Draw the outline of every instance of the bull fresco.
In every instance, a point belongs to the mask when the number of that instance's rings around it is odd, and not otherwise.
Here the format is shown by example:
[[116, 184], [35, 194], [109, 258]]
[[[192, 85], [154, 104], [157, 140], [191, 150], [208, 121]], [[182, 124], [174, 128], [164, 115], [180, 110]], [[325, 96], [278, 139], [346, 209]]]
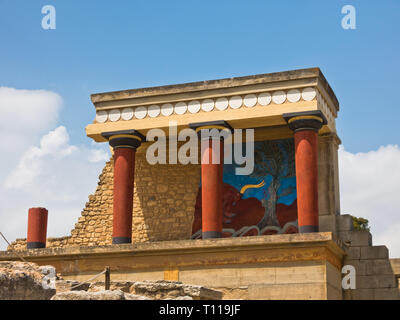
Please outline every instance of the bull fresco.
[[[294, 148], [293, 138], [283, 140], [263, 141], [255, 142], [254, 149], [254, 169], [251, 175], [235, 175], [236, 164], [225, 164], [223, 179], [223, 237], [232, 237], [277, 234], [298, 232], [297, 219], [297, 203]], [[195, 215], [192, 230], [192, 239], [201, 238], [201, 182], [200, 184], [195, 207]]]

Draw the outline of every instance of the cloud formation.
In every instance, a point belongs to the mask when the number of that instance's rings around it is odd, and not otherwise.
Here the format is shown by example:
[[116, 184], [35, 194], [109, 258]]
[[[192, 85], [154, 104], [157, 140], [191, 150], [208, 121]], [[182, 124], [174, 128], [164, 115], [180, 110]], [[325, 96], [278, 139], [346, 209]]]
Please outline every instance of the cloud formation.
[[[64, 126], [55, 127], [62, 104], [62, 98], [55, 93], [41, 90], [20, 90], [9, 88], [0, 88], [0, 106], [2, 113], [8, 115], [7, 129], [1, 128], [7, 138], [6, 143], [2, 140], [7, 151], [0, 160], [0, 190], [1, 198], [7, 201], [0, 201], [0, 229], [12, 242], [15, 238], [26, 237], [27, 216], [28, 208], [39, 206], [46, 207], [49, 211], [48, 237], [52, 237], [68, 235], [81, 212], [89, 195], [95, 191], [97, 181], [105, 162], [109, 157], [108, 146], [99, 144], [75, 145], [71, 144], [68, 131]], [[19, 148], [13, 148], [8, 145], [10, 138]], [[0, 241], [0, 251], [6, 248], [5, 244]], [[25, 115], [24, 110], [28, 112], [30, 116]]]
[[0, 134], [2, 138], [0, 141], [0, 146], [3, 152], [7, 152], [11, 155], [26, 150], [26, 147], [34, 143], [40, 135], [56, 125], [62, 104], [62, 98], [56, 93], [44, 90], [19, 90], [14, 88], [0, 87], [0, 109], [2, 113], [2, 124], [0, 127]]
[[69, 145], [69, 136], [65, 127], [61, 126], [42, 137], [39, 147], [31, 147], [24, 153], [17, 166], [5, 180], [5, 187], [11, 189], [23, 189], [29, 187], [33, 187], [36, 178], [44, 173], [48, 166], [45, 166], [46, 162], [45, 157], [50, 158], [50, 161], [60, 160], [78, 150], [76, 146]]
[[373, 241], [374, 245], [384, 245], [388, 246], [391, 257], [400, 257], [400, 210], [397, 197], [400, 189], [400, 149], [398, 145], [381, 146], [378, 150], [363, 153], [351, 153], [347, 151], [342, 147], [339, 150], [339, 166], [340, 182], [341, 210], [342, 214], [350, 214], [359, 217], [368, 218], [373, 236]]

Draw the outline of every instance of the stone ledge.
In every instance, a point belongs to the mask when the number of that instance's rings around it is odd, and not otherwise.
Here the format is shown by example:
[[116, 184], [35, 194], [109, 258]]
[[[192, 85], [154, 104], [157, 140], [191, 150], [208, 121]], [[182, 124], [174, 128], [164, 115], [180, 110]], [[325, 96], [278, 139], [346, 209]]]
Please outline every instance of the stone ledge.
[[[258, 249], [273, 248], [302, 247], [319, 246], [323, 245], [328, 247], [342, 258], [344, 252], [331, 232], [318, 232], [320, 233], [271, 235], [236, 238], [229, 238], [198, 240], [187, 240], [169, 241], [149, 242], [118, 245], [96, 246], [89, 247], [85, 246], [81, 246], [62, 248], [52, 248], [34, 249], [19, 251], [17, 253], [25, 258], [33, 258], [38, 261], [42, 258], [67, 257], [77, 257], [81, 258], [85, 256], [116, 254], [123, 255], [147, 255], [150, 253], [159, 253], [170, 254], [174, 252], [184, 253], [210, 251], [242, 250], [246, 248]], [[19, 259], [18, 255], [12, 251], [0, 251], [0, 261], [5, 260]]]

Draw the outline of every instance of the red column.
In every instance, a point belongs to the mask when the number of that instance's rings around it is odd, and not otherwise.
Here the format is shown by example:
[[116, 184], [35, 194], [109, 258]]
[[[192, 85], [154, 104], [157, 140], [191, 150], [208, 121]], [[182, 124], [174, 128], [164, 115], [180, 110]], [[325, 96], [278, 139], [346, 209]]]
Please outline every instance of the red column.
[[[216, 141], [211, 138], [202, 140], [201, 180], [202, 186], [202, 239], [213, 238], [220, 238], [222, 235], [222, 226], [223, 212], [222, 208], [223, 202], [223, 174], [224, 144], [221, 138]], [[213, 154], [215, 159], [213, 164]]]
[[132, 222], [133, 206], [134, 184], [135, 158], [136, 149], [140, 146], [142, 141], [145, 141], [145, 137], [135, 130], [126, 130], [124, 131], [105, 132], [101, 135], [108, 140], [110, 145], [114, 151], [114, 180], [113, 203], [113, 225], [112, 244], [118, 244], [131, 243], [132, 239]]
[[46, 246], [47, 223], [48, 217], [48, 213], [47, 209], [43, 208], [30, 208], [28, 212], [27, 245], [27, 249], [40, 248], [45, 248]]
[[134, 188], [135, 149], [131, 148], [114, 148], [114, 186], [113, 209], [113, 244], [131, 243], [132, 227], [133, 200]]
[[296, 182], [297, 194], [298, 220], [299, 232], [303, 233], [314, 232], [318, 232], [319, 228], [318, 191], [318, 132], [327, 121], [321, 110], [284, 114], [283, 117], [287, 122], [290, 129], [294, 130], [295, 154]]
[[298, 220], [299, 230], [301, 233], [314, 232], [318, 232], [319, 223], [318, 214], [319, 216], [318, 203], [318, 149], [317, 151], [318, 136], [317, 132], [312, 130], [304, 130], [295, 132], [294, 136], [295, 144], [295, 155], [296, 177], [297, 190]]

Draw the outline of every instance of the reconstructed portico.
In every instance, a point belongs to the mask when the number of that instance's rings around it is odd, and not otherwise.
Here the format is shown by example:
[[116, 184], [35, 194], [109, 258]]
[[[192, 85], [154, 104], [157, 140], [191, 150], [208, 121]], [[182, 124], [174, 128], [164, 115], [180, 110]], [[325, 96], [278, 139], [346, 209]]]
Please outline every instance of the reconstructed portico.
[[[132, 212], [132, 190], [135, 155], [135, 148], [127, 140], [144, 145], [140, 148], [144, 150], [152, 143], [144, 138], [150, 129], [161, 129], [168, 135], [170, 123], [176, 123], [178, 132], [183, 129], [190, 128], [200, 132], [202, 128], [228, 129], [254, 129], [254, 141], [260, 141], [282, 139], [294, 139], [296, 178], [298, 231], [305, 233], [319, 231], [319, 217], [333, 216], [339, 213], [339, 199], [337, 161], [337, 147], [340, 142], [336, 134], [335, 120], [339, 107], [336, 97], [319, 69], [307, 69], [279, 73], [141, 89], [97, 94], [91, 96], [96, 109], [96, 120], [86, 128], [87, 135], [98, 143], [109, 140], [114, 149], [113, 243], [131, 242], [129, 236]], [[223, 233], [223, 164], [204, 163], [206, 158], [217, 152], [211, 143], [214, 138], [210, 137], [201, 141], [206, 151], [201, 156], [201, 180], [202, 234], [202, 238], [219, 238]], [[320, 145], [328, 149], [329, 153], [318, 149]], [[223, 140], [219, 152], [223, 156]]]

